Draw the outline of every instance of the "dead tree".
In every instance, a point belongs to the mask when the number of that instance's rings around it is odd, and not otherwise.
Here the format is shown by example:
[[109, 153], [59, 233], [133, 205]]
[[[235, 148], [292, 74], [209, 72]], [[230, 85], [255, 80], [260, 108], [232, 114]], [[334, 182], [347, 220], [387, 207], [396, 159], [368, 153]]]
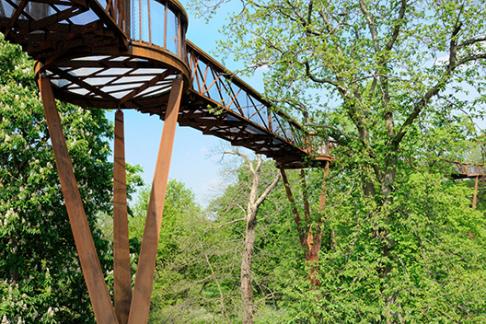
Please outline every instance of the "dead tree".
[[254, 308], [252, 282], [252, 262], [254, 251], [254, 247], [256, 236], [257, 213], [260, 206], [277, 185], [281, 176], [277, 173], [270, 184], [266, 186], [264, 190], [259, 195], [261, 182], [263, 159], [258, 155], [253, 161], [245, 154], [238, 151], [225, 152], [237, 155], [243, 159], [250, 173], [251, 179], [251, 183], [246, 210], [245, 223], [246, 221], [244, 244], [244, 248], [241, 261], [240, 280], [240, 285], [243, 308], [243, 324], [249, 324], [253, 323]]

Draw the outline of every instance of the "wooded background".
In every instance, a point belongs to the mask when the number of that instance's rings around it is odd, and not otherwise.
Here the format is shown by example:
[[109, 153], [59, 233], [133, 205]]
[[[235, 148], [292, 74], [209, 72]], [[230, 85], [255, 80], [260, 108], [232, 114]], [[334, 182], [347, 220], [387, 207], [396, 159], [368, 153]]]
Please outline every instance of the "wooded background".
[[[485, 132], [479, 126], [485, 115], [485, 6], [481, 1], [324, 1], [241, 1], [242, 8], [228, 18], [227, 37], [220, 47], [233, 57], [247, 63], [243, 73], [265, 68], [266, 96], [325, 140], [335, 140], [334, 162], [326, 179], [327, 197], [324, 212], [318, 208], [324, 170], [287, 171], [288, 180], [296, 205], [290, 204], [282, 178], [254, 210], [250, 208], [252, 195], [258, 198], [280, 174], [271, 161], [260, 161], [254, 156], [245, 157], [225, 171], [236, 180], [204, 209], [196, 203], [192, 192], [178, 181], [170, 181], [160, 241], [151, 313], [152, 323], [250, 323], [397, 322], [486, 322], [486, 226], [484, 181], [480, 187], [478, 208], [471, 208], [473, 181], [453, 181], [451, 160], [485, 163]], [[0, 40], [0, 319], [3, 323], [90, 323], [94, 321], [75, 251], [53, 161], [53, 156], [33, 75], [33, 64], [19, 48]], [[112, 164], [109, 160], [113, 126], [102, 110], [83, 110], [71, 105], [59, 104], [68, 145], [108, 282], [112, 283], [112, 203]], [[142, 184], [139, 167], [129, 166], [130, 194], [138, 193], [130, 207], [130, 241], [132, 264], [135, 271], [147, 206], [148, 190]], [[240, 289], [243, 252], [251, 252], [250, 304]], [[193, 1], [193, 11], [212, 18], [227, 1]], [[309, 259], [309, 246], [319, 244], [316, 255]], [[253, 249], [248, 250], [248, 235], [254, 233]]]

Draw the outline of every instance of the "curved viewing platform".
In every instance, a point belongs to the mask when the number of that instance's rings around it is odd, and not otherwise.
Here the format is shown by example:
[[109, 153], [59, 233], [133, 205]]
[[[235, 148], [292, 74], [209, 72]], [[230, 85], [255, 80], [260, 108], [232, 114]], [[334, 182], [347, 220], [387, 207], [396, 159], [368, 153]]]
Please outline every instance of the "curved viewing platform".
[[485, 177], [486, 175], [486, 167], [482, 164], [476, 164], [461, 162], [459, 162], [455, 161], [457, 162], [452, 162], [454, 169], [453, 177], [458, 179], [465, 178]]
[[274, 159], [280, 167], [293, 168], [322, 165], [331, 159], [324, 145], [311, 145], [314, 141], [301, 125], [285, 114], [279, 111], [250, 86], [185, 38], [188, 26], [188, 16], [179, 1], [147, 0], [113, 1], [77, 0], [0, 0], [0, 31], [4, 33], [7, 40], [21, 45], [36, 61], [36, 74], [45, 73], [51, 81], [56, 98], [84, 107], [111, 109], [117, 108], [136, 109], [144, 113], [156, 114], [164, 118], [169, 93], [175, 78], [183, 78], [185, 86], [179, 121], [180, 125], [193, 127], [207, 134], [215, 135], [236, 145], [245, 147]]

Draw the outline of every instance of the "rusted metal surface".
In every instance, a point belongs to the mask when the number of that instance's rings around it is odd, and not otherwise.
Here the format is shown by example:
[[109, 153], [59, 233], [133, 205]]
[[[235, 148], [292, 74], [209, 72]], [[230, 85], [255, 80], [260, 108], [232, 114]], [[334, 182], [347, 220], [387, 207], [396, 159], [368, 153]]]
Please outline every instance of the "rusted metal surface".
[[466, 178], [485, 177], [486, 175], [486, 168], [484, 165], [480, 164], [476, 164], [460, 162], [452, 162], [454, 169], [453, 177], [458, 178]]
[[479, 186], [479, 182], [486, 179], [486, 167], [482, 164], [464, 163], [466, 162], [449, 161], [453, 166], [453, 172], [452, 177], [456, 179], [474, 179], [474, 185], [472, 199], [471, 208], [476, 209], [478, 204]]
[[[176, 125], [188, 126], [229, 141], [232, 145], [245, 147], [275, 160], [282, 173], [287, 194], [293, 200], [284, 169], [318, 166], [328, 168], [332, 159], [325, 145], [319, 143], [298, 123], [274, 106], [250, 86], [185, 38], [189, 19], [182, 5], [174, 0], [0, 0], [0, 30], [10, 42], [18, 44], [36, 60], [35, 73], [41, 92], [63, 192], [76, 246], [97, 323], [147, 323], [156, 257]], [[54, 97], [86, 108], [114, 109], [135, 109], [143, 113], [158, 115], [165, 123], [161, 140], [134, 288], [131, 292], [127, 213], [126, 170], [124, 153], [123, 113], [117, 110], [115, 123], [114, 170], [114, 279], [115, 307], [111, 303], [67, 150]]]
[[68, 153], [64, 135], [62, 129], [61, 121], [57, 110], [54, 97], [49, 80], [45, 76], [40, 76], [38, 81], [46, 119], [54, 153], [59, 177], [66, 207], [71, 227], [83, 274], [86, 284], [97, 322], [107, 324], [118, 323], [104, 279], [104, 275], [101, 266], [96, 250], [73, 169], [72, 163]]
[[131, 300], [131, 274], [130, 255], [128, 235], [127, 189], [126, 178], [125, 146], [124, 141], [124, 116], [122, 111], [118, 110], [115, 114], [114, 140], [114, 181], [113, 192], [114, 196], [113, 200], [114, 204], [113, 208], [114, 212], [113, 225], [114, 281], [114, 297], [115, 311], [120, 324], [127, 324]]
[[156, 262], [157, 248], [159, 239], [166, 192], [173, 146], [183, 87], [183, 81], [180, 79], [176, 79], [172, 88], [166, 112], [165, 121], [161, 139], [149, 203], [147, 212], [147, 216], [137, 270], [135, 285], [133, 292], [133, 296], [128, 323], [135, 324], [140, 324], [147, 323], [150, 306], [150, 301], [153, 285], [153, 279]]
[[127, 40], [123, 32], [97, 1], [78, 0], [24, 1], [0, 0], [0, 29], [5, 35], [7, 40], [20, 44], [23, 48], [27, 52], [35, 59], [45, 63], [74, 50], [80, 50], [95, 51], [102, 48], [122, 48], [127, 46]]
[[100, 51], [98, 56], [84, 55], [73, 58], [64, 57], [55, 63], [45, 67], [46, 72], [52, 80], [57, 98], [85, 107], [94, 108], [132, 108], [159, 109], [167, 104], [167, 95], [175, 78], [179, 75], [188, 76], [189, 72], [187, 66], [177, 58], [165, 52], [152, 49], [143, 44], [132, 43], [129, 49], [121, 54], [113, 55], [109, 52]]
[[322, 185], [321, 191], [319, 199], [319, 212], [324, 213], [326, 205], [327, 205], [327, 179], [329, 175], [330, 171], [330, 164], [328, 161], [323, 168], [323, 172]]
[[207, 54], [190, 42], [187, 42], [188, 61], [191, 72], [192, 87], [189, 91], [189, 99], [184, 104], [183, 113], [180, 120], [180, 124], [199, 129], [205, 134], [215, 135], [228, 141], [237, 146], [244, 146], [258, 153], [276, 160], [280, 167], [289, 168], [297, 168], [305, 166], [320, 165], [331, 159], [329, 155], [312, 154], [317, 150], [308, 146], [310, 134], [304, 130], [302, 126], [284, 113], [279, 111], [259, 93]]
[[[163, 119], [172, 82], [178, 75], [182, 75], [186, 84], [179, 121], [181, 125], [199, 129], [205, 134], [215, 135], [237, 146], [243, 146], [274, 159], [281, 168], [298, 168], [310, 166], [323, 166], [331, 159], [330, 155], [320, 150], [321, 144], [310, 145], [310, 134], [291, 118], [277, 109], [250, 86], [192, 43], [185, 40], [188, 21], [187, 14], [180, 3], [176, 1], [147, 2], [142, 11], [142, 5], [146, 0], [123, 1], [119, 0], [98, 1], [76, 0], [21, 1], [17, 4], [9, 0], [0, 0], [4, 10], [0, 22], [0, 30], [6, 34], [9, 41], [21, 44], [28, 53], [43, 63], [43, 69], [52, 81], [56, 98], [85, 107], [137, 109], [144, 113], [157, 114]], [[162, 18], [163, 22], [159, 21], [151, 16]]]
[[475, 180], [474, 185], [474, 189], [472, 203], [472, 208], [475, 209], [477, 208], [478, 199], [479, 185], [479, 176], [477, 176], [473, 179]]

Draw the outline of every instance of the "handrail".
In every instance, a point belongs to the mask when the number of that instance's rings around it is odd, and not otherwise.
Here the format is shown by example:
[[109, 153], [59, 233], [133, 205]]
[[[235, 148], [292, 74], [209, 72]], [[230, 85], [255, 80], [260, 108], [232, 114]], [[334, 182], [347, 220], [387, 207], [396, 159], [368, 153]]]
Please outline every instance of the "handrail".
[[166, 49], [180, 58], [185, 57], [185, 36], [188, 24], [188, 15], [181, 3], [175, 0], [97, 0], [109, 16], [123, 32], [127, 38], [133, 41], [140, 41]]
[[222, 107], [237, 113], [243, 117], [256, 123], [289, 143], [298, 147], [303, 150], [307, 150], [309, 142], [309, 135], [299, 123], [283, 112], [278, 110], [269, 102], [262, 97], [262, 95], [249, 85], [190, 41], [186, 41], [189, 65], [191, 72], [193, 90], [200, 95], [219, 103]]
[[[247, 122], [266, 132], [271, 136], [300, 150], [305, 154], [312, 154], [318, 156], [328, 156], [327, 152], [323, 151], [319, 144], [315, 143], [314, 138], [295, 120], [290, 116], [277, 108], [252, 87], [193, 43], [185, 39], [185, 31], [187, 27], [187, 15], [180, 3], [172, 0], [159, 1], [167, 8], [169, 7], [181, 12], [176, 15], [184, 20], [177, 33], [179, 41], [177, 55], [182, 55], [182, 59], [186, 61], [191, 73], [191, 91], [207, 99], [210, 105], [216, 104], [215, 110], [222, 109], [232, 114], [240, 117]], [[106, 11], [125, 33], [129, 39], [137, 40], [131, 28], [132, 24], [129, 20], [134, 18], [130, 13], [132, 1], [150, 1], [148, 0], [133, 0], [129, 1], [117, 0], [101, 0], [106, 2]], [[150, 19], [148, 23], [148, 39], [141, 39], [152, 44]], [[143, 15], [140, 9], [136, 20], [140, 20], [138, 29], [142, 25]], [[166, 35], [162, 44], [153, 44], [166, 47]], [[148, 5], [146, 14], [150, 17], [150, 7]], [[163, 21], [167, 25], [167, 12]], [[167, 33], [167, 26], [162, 32]], [[138, 31], [140, 39], [141, 31]]]
[[[303, 150], [310, 151], [310, 139], [308, 134], [299, 123], [283, 112], [278, 110], [257, 91], [217, 61], [194, 44], [181, 36], [188, 63], [191, 70], [193, 90], [200, 95], [219, 103], [222, 107], [237, 113], [246, 119], [266, 129], [271, 133], [279, 137], [285, 141]], [[130, 1], [116, 0], [106, 0], [106, 11], [126, 34], [130, 34]], [[162, 1], [168, 5], [174, 6], [173, 1]], [[175, 5], [178, 9], [182, 8], [178, 2]], [[181, 12], [183, 17], [187, 17], [185, 12]]]

